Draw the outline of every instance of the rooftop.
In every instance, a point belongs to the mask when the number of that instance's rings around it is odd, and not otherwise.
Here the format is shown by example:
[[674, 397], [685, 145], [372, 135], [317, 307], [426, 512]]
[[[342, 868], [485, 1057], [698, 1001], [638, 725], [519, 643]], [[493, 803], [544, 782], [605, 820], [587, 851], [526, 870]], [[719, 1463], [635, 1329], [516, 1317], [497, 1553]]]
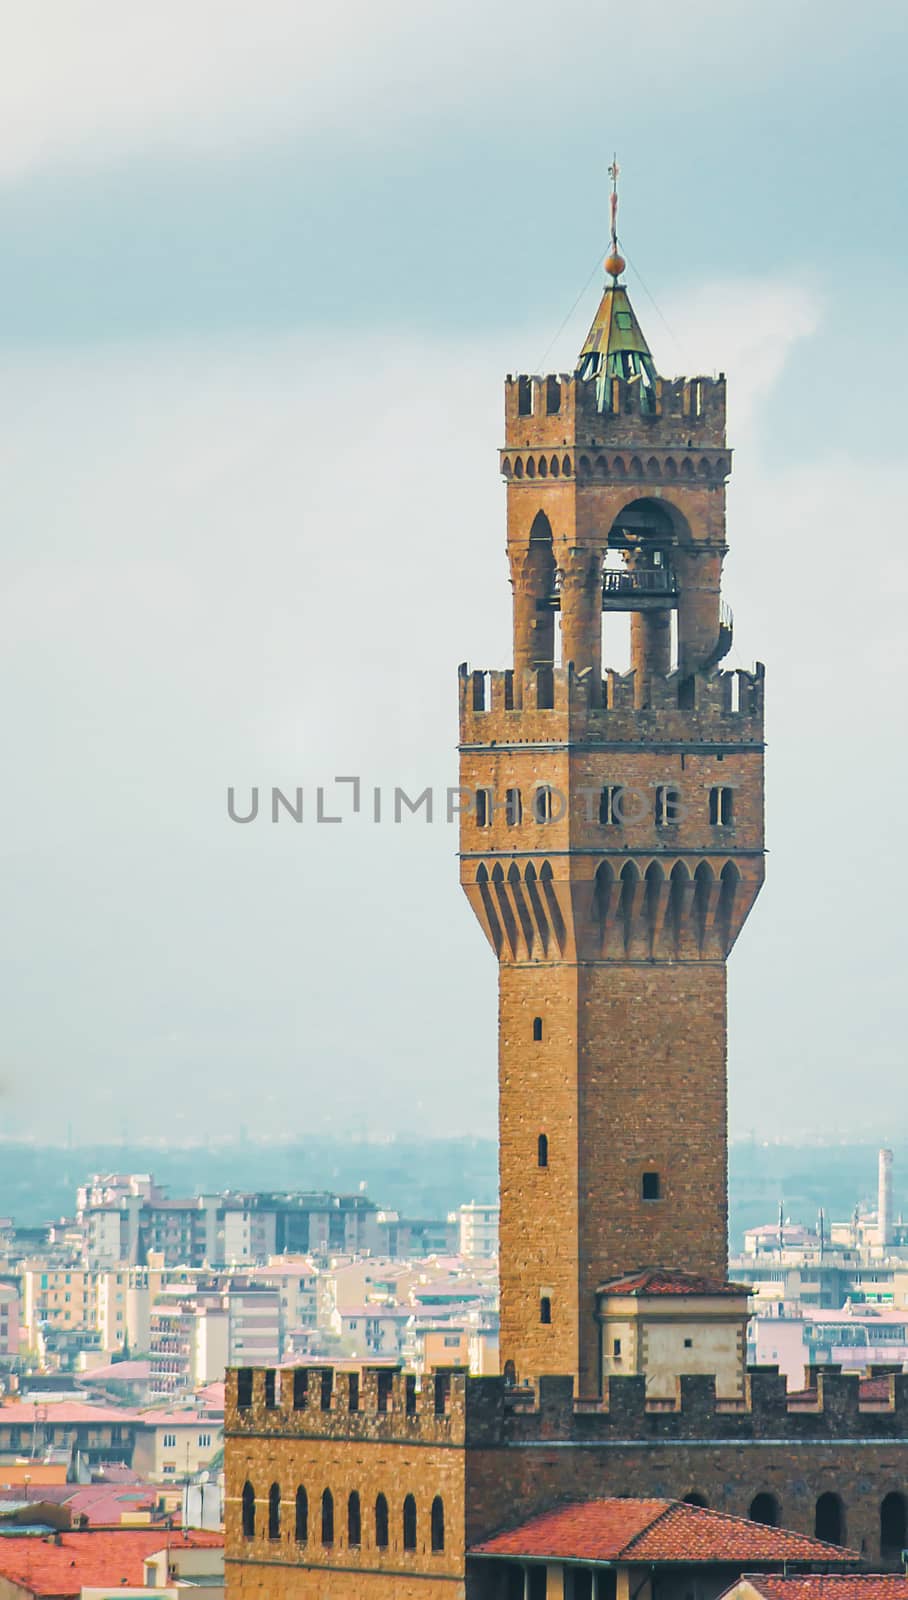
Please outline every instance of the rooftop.
[[647, 1268], [607, 1281], [599, 1286], [598, 1293], [620, 1296], [664, 1296], [743, 1297], [752, 1293], [749, 1285], [682, 1271]]
[[[139, 1587], [143, 1584], [145, 1559], [162, 1549], [166, 1539], [165, 1531], [159, 1527], [148, 1530], [65, 1532], [45, 1541], [29, 1537], [4, 1539], [0, 1545], [0, 1578], [22, 1585], [27, 1594], [52, 1597], [78, 1597], [82, 1587], [127, 1586]], [[170, 1534], [173, 1547], [218, 1548], [223, 1547], [223, 1535], [192, 1529], [186, 1533]]]
[[539, 1515], [472, 1548], [471, 1554], [610, 1563], [774, 1563], [791, 1562], [848, 1565], [859, 1562], [858, 1554], [791, 1531], [767, 1526], [681, 1502], [661, 1499], [641, 1500], [612, 1498], [567, 1505]]
[[822, 1574], [787, 1576], [771, 1574], [744, 1574], [742, 1578], [768, 1600], [908, 1600], [908, 1577], [904, 1574]]

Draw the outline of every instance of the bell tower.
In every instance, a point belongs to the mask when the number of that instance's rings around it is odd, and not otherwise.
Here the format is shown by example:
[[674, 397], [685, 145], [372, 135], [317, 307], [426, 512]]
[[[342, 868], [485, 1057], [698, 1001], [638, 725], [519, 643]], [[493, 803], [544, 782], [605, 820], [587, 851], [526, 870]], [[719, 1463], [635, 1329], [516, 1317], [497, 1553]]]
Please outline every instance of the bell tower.
[[[725, 438], [725, 378], [662, 379], [621, 280], [613, 193], [613, 231], [604, 294], [573, 373], [507, 377], [501, 471], [507, 486], [507, 548], [513, 597], [513, 668], [495, 673], [461, 669], [461, 883], [499, 963], [499, 1091], [501, 1235], [501, 1360], [507, 1376], [573, 1372], [580, 1396], [596, 1396], [602, 1386], [601, 1285], [641, 1268], [681, 1271], [724, 1282], [727, 1269], [726, 962], [763, 879], [763, 674], [720, 670], [732, 641], [732, 619], [720, 592], [726, 541], [725, 486], [732, 462]], [[611, 617], [630, 613], [631, 669], [623, 674], [602, 666]]]

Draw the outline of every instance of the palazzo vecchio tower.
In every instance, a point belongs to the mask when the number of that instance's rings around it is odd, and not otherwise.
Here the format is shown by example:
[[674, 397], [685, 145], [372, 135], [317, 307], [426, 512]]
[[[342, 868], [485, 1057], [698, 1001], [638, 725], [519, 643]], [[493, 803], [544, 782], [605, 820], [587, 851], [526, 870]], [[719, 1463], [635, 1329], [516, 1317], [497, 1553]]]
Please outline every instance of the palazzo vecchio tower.
[[[507, 485], [507, 550], [513, 599], [513, 667], [495, 673], [461, 671], [461, 786], [475, 798], [461, 825], [461, 882], [499, 963], [501, 1355], [504, 1374], [519, 1381], [548, 1372], [573, 1372], [578, 1394], [598, 1395], [603, 1381], [597, 1290], [632, 1270], [656, 1267], [724, 1280], [727, 1274], [726, 961], [763, 880], [763, 673], [716, 671], [732, 642], [732, 621], [721, 590], [730, 454], [725, 439], [725, 378], [661, 379], [620, 277], [625, 266], [613, 237], [606, 288], [573, 374], [507, 377], [501, 470]], [[607, 669], [610, 625], [619, 613], [630, 613], [631, 671]]]
[[[733, 625], [721, 595], [728, 471], [724, 378], [661, 379], [623, 285], [614, 216], [607, 286], [573, 373], [508, 377], [501, 469], [507, 485], [507, 548], [513, 596], [514, 665], [497, 673], [461, 669], [462, 884], [500, 966], [501, 1373], [482, 1377], [448, 1366], [413, 1373], [385, 1357], [228, 1372], [225, 1425], [226, 1574], [228, 1600], [488, 1600], [563, 1591], [524, 1543], [507, 1544], [528, 1559], [509, 1564], [491, 1536], [559, 1505], [609, 1496], [679, 1499], [860, 1549], [873, 1561], [900, 1571], [904, 1542], [886, 1507], [907, 1507], [908, 1376], [808, 1368], [804, 1391], [790, 1393], [778, 1368], [747, 1367], [748, 1286], [726, 1281], [726, 960], [763, 881], [763, 673], [724, 670]], [[602, 645], [622, 612], [630, 613], [631, 670], [604, 670]]]

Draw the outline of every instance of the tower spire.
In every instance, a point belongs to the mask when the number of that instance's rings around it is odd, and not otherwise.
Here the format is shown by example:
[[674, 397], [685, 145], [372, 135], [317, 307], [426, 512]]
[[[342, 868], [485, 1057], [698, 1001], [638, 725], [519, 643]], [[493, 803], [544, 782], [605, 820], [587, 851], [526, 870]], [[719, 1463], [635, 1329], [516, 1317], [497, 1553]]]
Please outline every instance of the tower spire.
[[604, 263], [605, 271], [611, 282], [606, 282], [599, 307], [578, 358], [576, 373], [581, 382], [595, 381], [598, 411], [605, 412], [611, 409], [612, 380], [618, 377], [636, 386], [636, 398], [639, 409], [645, 413], [652, 413], [655, 403], [656, 370], [649, 347], [630, 303], [625, 285], [618, 281], [627, 264], [618, 247], [618, 183], [620, 168], [615, 155], [608, 170], [611, 181], [610, 206], [610, 247]]

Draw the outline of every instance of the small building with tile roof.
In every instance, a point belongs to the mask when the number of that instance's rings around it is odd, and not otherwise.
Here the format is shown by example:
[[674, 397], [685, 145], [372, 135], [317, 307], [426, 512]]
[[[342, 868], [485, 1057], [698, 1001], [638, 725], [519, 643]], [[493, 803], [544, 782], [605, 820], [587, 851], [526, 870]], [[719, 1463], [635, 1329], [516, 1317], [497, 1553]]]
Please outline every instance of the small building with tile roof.
[[647, 1268], [606, 1281], [598, 1288], [597, 1307], [601, 1343], [599, 1389], [604, 1379], [627, 1375], [643, 1375], [648, 1397], [674, 1399], [680, 1374], [696, 1374], [715, 1378], [717, 1397], [739, 1400], [744, 1392], [750, 1286], [687, 1271]]
[[[145, 1563], [168, 1542], [160, 1527], [147, 1530], [106, 1530], [57, 1533], [48, 1539], [29, 1537], [0, 1539], [0, 1600], [79, 1600], [83, 1589], [99, 1589], [104, 1593], [139, 1588], [145, 1583]], [[179, 1566], [179, 1551], [218, 1550], [224, 1545], [222, 1535], [198, 1530], [189, 1530], [169, 1536], [174, 1566]]]
[[748, 1572], [726, 1591], [720, 1600], [908, 1600], [908, 1574], [836, 1573], [785, 1574]]
[[[480, 1600], [624, 1600], [715, 1600], [742, 1569], [854, 1572], [861, 1562], [858, 1553], [800, 1534], [674, 1500], [607, 1498], [567, 1504], [542, 1513], [473, 1546], [468, 1554], [469, 1592]], [[790, 1600], [831, 1600], [831, 1596], [806, 1593]], [[841, 1600], [872, 1600], [872, 1596], [844, 1595]], [[758, 1600], [757, 1596], [735, 1594], [735, 1600]], [[784, 1600], [784, 1595], [767, 1594], [764, 1600]]]

